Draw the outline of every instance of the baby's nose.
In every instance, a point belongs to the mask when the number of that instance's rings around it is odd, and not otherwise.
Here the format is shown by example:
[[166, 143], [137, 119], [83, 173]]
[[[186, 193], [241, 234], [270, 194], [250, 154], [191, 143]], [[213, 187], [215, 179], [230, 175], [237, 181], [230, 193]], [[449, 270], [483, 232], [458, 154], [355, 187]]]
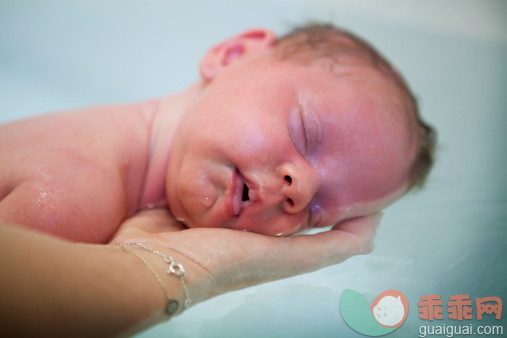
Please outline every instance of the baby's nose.
[[305, 209], [312, 199], [316, 191], [317, 181], [309, 168], [299, 167], [293, 163], [284, 163], [279, 170], [279, 175], [283, 178], [284, 184], [281, 190], [284, 199], [281, 203], [284, 211], [290, 214], [295, 214]]

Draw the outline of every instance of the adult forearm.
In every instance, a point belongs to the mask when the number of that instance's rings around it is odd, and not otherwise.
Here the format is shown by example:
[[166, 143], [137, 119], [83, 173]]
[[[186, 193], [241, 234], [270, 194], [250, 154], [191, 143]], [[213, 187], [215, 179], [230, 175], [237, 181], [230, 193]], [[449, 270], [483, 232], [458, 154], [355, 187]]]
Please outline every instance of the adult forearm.
[[[142, 264], [123, 252], [120, 247], [112, 246], [78, 244], [64, 241], [17, 227], [0, 224], [0, 331], [1, 335], [25, 335], [92, 336], [110, 336], [145, 327], [161, 319], [165, 300], [159, 287]], [[176, 284], [171, 287], [177, 288]]]

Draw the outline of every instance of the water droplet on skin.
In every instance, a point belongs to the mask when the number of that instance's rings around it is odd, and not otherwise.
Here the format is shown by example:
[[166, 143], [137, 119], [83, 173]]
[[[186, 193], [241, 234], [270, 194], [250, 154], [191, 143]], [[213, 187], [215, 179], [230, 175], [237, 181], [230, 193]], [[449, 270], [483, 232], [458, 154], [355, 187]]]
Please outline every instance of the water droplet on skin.
[[283, 236], [284, 233], [282, 232], [275, 235], [277, 237]]
[[209, 207], [213, 204], [212, 203], [209, 197], [207, 196], [206, 195], [203, 199], [204, 201], [204, 205], [208, 207]]

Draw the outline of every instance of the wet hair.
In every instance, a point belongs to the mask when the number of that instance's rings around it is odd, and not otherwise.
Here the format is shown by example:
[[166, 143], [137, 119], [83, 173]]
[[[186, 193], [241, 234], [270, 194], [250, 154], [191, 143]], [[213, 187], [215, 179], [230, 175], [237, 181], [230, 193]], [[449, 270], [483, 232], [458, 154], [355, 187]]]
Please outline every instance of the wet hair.
[[408, 190], [423, 187], [434, 163], [434, 156], [436, 141], [436, 131], [422, 119], [415, 96], [402, 76], [382, 55], [363, 39], [345, 30], [330, 24], [311, 23], [306, 25], [295, 28], [275, 41], [275, 55], [282, 60], [295, 60], [307, 64], [319, 59], [328, 59], [337, 64], [343, 63], [366, 64], [379, 71], [395, 84], [402, 94], [408, 99], [410, 112], [414, 117], [417, 123], [417, 136], [418, 144], [414, 159], [409, 169], [409, 180]]

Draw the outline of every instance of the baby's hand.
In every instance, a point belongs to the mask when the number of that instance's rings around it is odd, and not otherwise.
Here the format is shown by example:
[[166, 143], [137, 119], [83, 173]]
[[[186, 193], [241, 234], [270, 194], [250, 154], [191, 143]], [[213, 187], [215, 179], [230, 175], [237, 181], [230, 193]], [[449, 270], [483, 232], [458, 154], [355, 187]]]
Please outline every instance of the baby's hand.
[[341, 223], [328, 231], [313, 235], [305, 235], [289, 237], [275, 237], [254, 233], [221, 228], [195, 228], [189, 229], [177, 221], [164, 209], [142, 211], [124, 224], [112, 242], [140, 242], [173, 257], [187, 269], [193, 303], [233, 290], [313, 271], [324, 267], [342, 262], [354, 255], [369, 253], [372, 248], [372, 241], [381, 215], [362, 217]]

